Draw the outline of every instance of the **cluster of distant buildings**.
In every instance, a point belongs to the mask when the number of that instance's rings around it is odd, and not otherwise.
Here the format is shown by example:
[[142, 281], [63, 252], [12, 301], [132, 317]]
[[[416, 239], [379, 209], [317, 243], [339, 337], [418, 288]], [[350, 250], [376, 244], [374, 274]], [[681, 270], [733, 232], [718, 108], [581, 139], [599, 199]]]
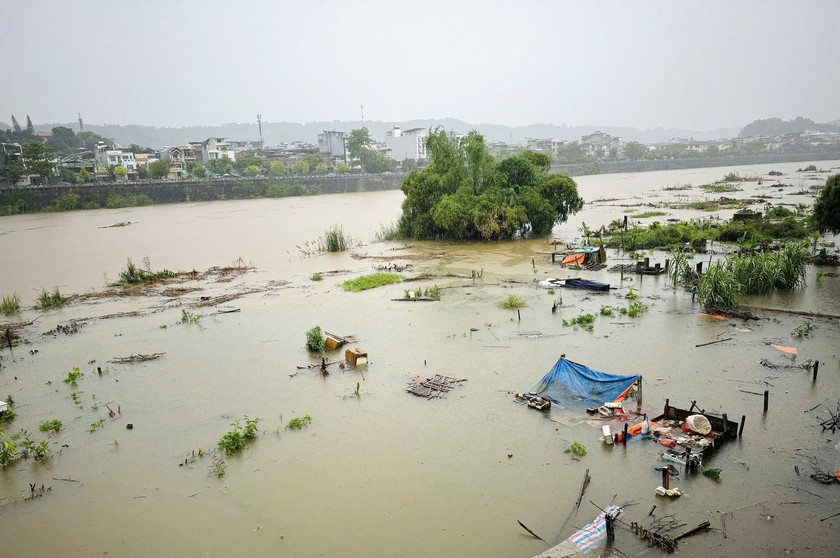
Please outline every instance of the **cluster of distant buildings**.
[[[692, 138], [674, 138], [666, 141], [647, 144], [636, 143], [643, 151], [652, 155], [682, 153], [707, 155], [711, 153], [725, 155], [727, 151], [748, 146], [755, 146], [755, 151], [772, 153], [788, 150], [817, 150], [821, 148], [840, 148], [840, 132], [806, 131], [786, 134], [778, 136], [756, 136], [714, 140], [696, 140]], [[580, 141], [566, 141], [555, 138], [527, 138], [526, 149], [546, 153], [556, 160], [562, 152], [572, 145], [578, 146], [583, 154], [598, 160], [619, 160], [631, 158], [625, 150], [629, 142], [599, 130], [581, 137]], [[639, 156], [636, 151], [632, 156]]]
[[[92, 148], [79, 150], [71, 155], [57, 158], [53, 162], [58, 175], [64, 168], [77, 174], [84, 170], [94, 176], [107, 174], [109, 168], [123, 167], [126, 180], [135, 180], [143, 168], [156, 161], [169, 161], [169, 178], [183, 177], [196, 163], [206, 166], [217, 160], [227, 160], [233, 163], [243, 154], [252, 153], [270, 162], [281, 161], [290, 169], [295, 161], [306, 155], [318, 155], [332, 170], [341, 162], [356, 167], [347, 150], [348, 133], [337, 130], [325, 130], [317, 136], [317, 143], [294, 141], [266, 147], [262, 141], [238, 140], [217, 137], [159, 149], [132, 150], [101, 142]], [[823, 148], [840, 149], [840, 133], [810, 131], [771, 137], [757, 137], [702, 141], [686, 138], [675, 138], [667, 141], [648, 144], [635, 143], [633, 154], [625, 151], [630, 142], [600, 131], [581, 136], [580, 141], [567, 141], [554, 138], [527, 138], [524, 148], [550, 155], [554, 161], [562, 161], [563, 154], [573, 147], [576, 152], [596, 160], [625, 160], [642, 156], [659, 157], [679, 153], [698, 156], [722, 155], [735, 148], [751, 145], [760, 151], [779, 152], [792, 147], [805, 151]], [[404, 129], [395, 125], [386, 135], [384, 141], [372, 143], [367, 147], [399, 163], [411, 160], [421, 166], [430, 158], [425, 143], [430, 130], [423, 128]], [[487, 144], [490, 153], [511, 154], [522, 150], [524, 146], [496, 142]], [[5, 160], [23, 157], [18, 143], [1, 143], [0, 156]], [[38, 132], [38, 138], [47, 141], [50, 132]], [[460, 138], [464, 134], [452, 133]]]

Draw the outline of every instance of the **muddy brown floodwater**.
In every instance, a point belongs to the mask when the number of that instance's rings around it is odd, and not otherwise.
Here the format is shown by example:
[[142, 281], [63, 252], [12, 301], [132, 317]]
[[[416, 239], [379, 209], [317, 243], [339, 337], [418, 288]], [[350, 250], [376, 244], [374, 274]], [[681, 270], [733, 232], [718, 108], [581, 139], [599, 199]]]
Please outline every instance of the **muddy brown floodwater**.
[[[0, 394], [14, 396], [17, 419], [2, 426], [7, 435], [23, 428], [51, 444], [52, 456], [42, 464], [20, 459], [0, 472], [0, 556], [176, 556], [531, 557], [546, 548], [516, 525], [518, 519], [549, 542], [564, 538], [598, 513], [593, 504], [630, 503], [621, 518], [646, 524], [651, 506], [691, 527], [708, 520], [715, 529], [679, 542], [681, 556], [837, 556], [840, 517], [819, 521], [840, 511], [840, 485], [822, 485], [809, 478], [815, 467], [828, 472], [840, 468], [839, 435], [816, 426], [840, 400], [840, 320], [815, 319], [809, 336], [792, 335], [807, 319], [782, 313], [758, 312], [759, 321], [717, 320], [702, 316], [688, 294], [669, 285], [666, 275], [622, 282], [607, 270], [580, 275], [619, 287], [604, 296], [576, 291], [548, 292], [535, 286], [534, 279], [578, 275], [549, 264], [547, 239], [476, 245], [431, 242], [373, 243], [378, 228], [397, 219], [403, 194], [394, 191], [301, 198], [221, 202], [8, 217], [0, 218], [0, 296], [18, 292], [28, 309], [10, 321], [36, 321], [20, 333], [28, 343], [0, 351]], [[718, 483], [700, 475], [674, 481], [686, 495], [670, 502], [656, 496], [659, 445], [645, 440], [618, 447], [604, 446], [580, 406], [555, 407], [549, 416], [516, 404], [510, 393], [531, 389], [562, 353], [601, 371], [644, 375], [644, 408], [655, 415], [668, 397], [673, 405], [747, 417], [743, 437], [723, 447], [706, 464], [724, 469]], [[729, 197], [770, 194], [772, 203], [813, 203], [813, 197], [796, 193], [824, 182], [828, 174], [794, 172], [800, 163], [584, 177], [577, 178], [587, 209], [554, 231], [564, 241], [578, 237], [582, 221], [594, 229], [624, 215], [625, 206], [709, 197], [696, 188], [732, 171], [765, 179]], [[148, 255], [153, 269], [198, 270], [244, 262], [254, 268], [223, 283], [213, 276], [177, 285], [198, 290], [92, 299], [47, 312], [29, 309], [42, 287], [77, 294], [104, 290], [130, 257], [139, 264]], [[319, 360], [304, 349], [304, 332], [315, 325], [339, 334], [356, 334], [371, 360], [364, 370], [330, 368], [330, 376], [299, 367]], [[750, 299], [750, 305], [840, 314], [840, 278], [811, 269], [804, 290]], [[343, 292], [339, 283], [386, 263], [411, 264], [407, 277], [430, 273], [431, 279], [355, 293]], [[212, 475], [215, 445], [233, 420], [259, 418], [258, 440], [227, 461], [224, 477]], [[563, 321], [606, 305], [624, 306], [630, 285], [650, 309], [637, 318], [598, 316], [592, 333], [563, 326]], [[443, 400], [426, 401], [403, 391], [412, 376], [438, 373], [468, 379]], [[349, 252], [303, 257], [299, 248], [336, 223], [363, 243]], [[802, 369], [768, 369], [759, 360], [789, 363], [768, 341], [797, 347], [797, 363], [820, 360], [818, 379]], [[441, 286], [441, 302], [398, 303], [406, 288]], [[658, 554], [621, 527], [615, 545], [627, 555]], [[569, 519], [586, 468], [593, 478], [578, 514]], [[116, 357], [164, 352], [158, 360], [132, 364], [108, 363]], [[496, 304], [512, 293], [526, 300], [521, 316]], [[216, 307], [196, 307], [203, 297], [245, 294]], [[311, 425], [297, 432], [283, 428], [292, 417], [311, 415]], [[82, 319], [78, 333], [42, 335], [59, 325]], [[56, 435], [38, 432], [38, 424], [59, 418], [65, 427]], [[587, 446], [586, 456], [576, 461], [563, 451], [575, 440]], [[197, 324], [178, 324], [183, 310], [204, 315]], [[762, 414], [762, 398], [748, 393], [770, 389], [769, 413]], [[75, 366], [83, 373], [75, 387], [62, 381]], [[668, 209], [664, 219], [709, 215]], [[331, 271], [321, 282], [310, 281], [311, 274]], [[776, 188], [770, 170], [784, 171]], [[816, 162], [818, 168], [838, 167], [840, 162]], [[610, 250], [610, 265], [626, 257]], [[692, 190], [663, 190], [690, 182]], [[562, 307], [553, 315], [551, 304], [562, 297]], [[109, 418], [106, 402], [121, 415]], [[100, 229], [127, 220], [131, 226]], [[473, 285], [471, 270], [484, 271]], [[135, 315], [101, 319], [125, 311]]]

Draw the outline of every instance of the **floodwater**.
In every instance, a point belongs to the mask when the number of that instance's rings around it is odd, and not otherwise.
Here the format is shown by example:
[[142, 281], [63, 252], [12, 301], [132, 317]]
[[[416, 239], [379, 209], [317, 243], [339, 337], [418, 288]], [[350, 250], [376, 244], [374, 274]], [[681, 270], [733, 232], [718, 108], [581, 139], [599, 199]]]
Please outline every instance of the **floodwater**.
[[[284, 199], [232, 201], [0, 218], [0, 296], [17, 292], [29, 307], [42, 287], [68, 294], [103, 290], [130, 257], [137, 263], [149, 256], [153, 269], [200, 270], [243, 262], [254, 269], [228, 283], [207, 279], [185, 284], [202, 289], [176, 297], [146, 296], [95, 299], [50, 311], [26, 310], [12, 321], [36, 321], [22, 333], [31, 344], [0, 351], [0, 393], [14, 396], [17, 419], [3, 428], [8, 435], [22, 428], [51, 443], [52, 457], [47, 462], [18, 461], [0, 472], [0, 537], [3, 556], [311, 556], [406, 557], [458, 556], [531, 557], [546, 548], [516, 525], [518, 519], [550, 542], [564, 538], [597, 515], [597, 505], [630, 503], [621, 518], [647, 524], [653, 515], [673, 514], [687, 529], [708, 520], [715, 530], [680, 541], [680, 553], [695, 556], [834, 556], [840, 542], [840, 517], [819, 521], [839, 511], [840, 489], [810, 480], [812, 471], [840, 469], [839, 437], [817, 426], [840, 401], [840, 321], [813, 318], [814, 331], [799, 339], [792, 334], [807, 319], [770, 311], [755, 321], [710, 319], [664, 276], [624, 281], [606, 270], [585, 275], [620, 287], [606, 295], [538, 289], [533, 279], [570, 274], [549, 263], [547, 239], [476, 245], [431, 242], [373, 243], [376, 230], [399, 217], [400, 191]], [[643, 409], [657, 415], [665, 402], [747, 417], [743, 437], [723, 447], [706, 465], [724, 469], [719, 483], [700, 475], [674, 481], [687, 495], [671, 502], [655, 496], [659, 447], [649, 440], [605, 447], [581, 407], [554, 408], [550, 417], [514, 403], [511, 393], [530, 389], [562, 354], [602, 371], [644, 375]], [[588, 208], [554, 231], [563, 241], [577, 238], [582, 221], [594, 229], [622, 217], [627, 205], [706, 197], [699, 190], [665, 191], [663, 187], [714, 182], [731, 170], [765, 178], [744, 188], [774, 196], [772, 203], [812, 203], [813, 197], [796, 194], [829, 176], [793, 172], [808, 163], [595, 176], [576, 178]], [[330, 376], [298, 367], [318, 361], [303, 348], [305, 331], [316, 325], [336, 334], [355, 334], [372, 361], [361, 370], [330, 368]], [[811, 271], [806, 289], [750, 300], [751, 305], [840, 314], [840, 278]], [[215, 445], [234, 419], [259, 418], [259, 439], [227, 462], [223, 478], [212, 474]], [[414, 266], [405, 275], [433, 274], [431, 279], [355, 293], [344, 293], [339, 283], [388, 263]], [[631, 285], [650, 310], [636, 318], [598, 316], [592, 333], [563, 326], [561, 321], [608, 306], [622, 307]], [[351, 252], [305, 257], [299, 249], [335, 223], [363, 243]], [[429, 401], [404, 393], [412, 376], [438, 373], [468, 379], [444, 399]], [[767, 342], [798, 347], [797, 363], [820, 360], [816, 383], [807, 370], [764, 368], [758, 361], [791, 364]], [[442, 286], [440, 303], [401, 302], [405, 288]], [[222, 306], [240, 312], [221, 314], [214, 308], [194, 308], [200, 297], [240, 293], [255, 290]], [[627, 530], [619, 529], [615, 546], [628, 555], [652, 553]], [[75, 335], [41, 335], [58, 325], [82, 317], [86, 325]], [[109, 359], [140, 354], [165, 353], [158, 361], [114, 365]], [[571, 514], [586, 469], [593, 479], [577, 515]], [[496, 304], [512, 293], [528, 302], [518, 314]], [[312, 425], [298, 432], [283, 428], [291, 417], [311, 415]], [[55, 417], [65, 425], [59, 434], [41, 434], [37, 425]], [[576, 461], [563, 451], [575, 440], [586, 446], [588, 455]], [[198, 324], [178, 324], [183, 310], [204, 314]], [[85, 373], [75, 387], [61, 382], [75, 366]], [[771, 189], [770, 169], [782, 170], [785, 187]], [[32, 499], [29, 483], [46, 486], [43, 495]], [[763, 415], [760, 395], [770, 389], [769, 411]], [[333, 272], [317, 283], [309, 279], [314, 272]], [[100, 317], [137, 310], [140, 317]], [[701, 214], [666, 210], [675, 219]], [[111, 420], [105, 402], [122, 413]], [[840, 162], [817, 162], [819, 168], [837, 167]], [[610, 265], [624, 257], [610, 250]], [[130, 227], [102, 228], [128, 220]], [[556, 315], [550, 306], [563, 297]]]

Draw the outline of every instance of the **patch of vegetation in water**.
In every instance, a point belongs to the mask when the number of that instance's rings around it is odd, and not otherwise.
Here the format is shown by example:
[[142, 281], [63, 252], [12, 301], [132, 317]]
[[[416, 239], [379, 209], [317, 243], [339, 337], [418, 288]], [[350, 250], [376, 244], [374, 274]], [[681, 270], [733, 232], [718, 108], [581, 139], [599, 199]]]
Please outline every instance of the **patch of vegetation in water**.
[[375, 273], [342, 282], [342, 287], [345, 291], [352, 292], [357, 292], [370, 289], [397, 283], [403, 281], [403, 276], [391, 273]]
[[637, 219], [641, 219], [655, 217], [664, 216], [668, 213], [661, 211], [647, 211], [640, 213], [636, 214], [632, 214], [629, 216]]
[[257, 419], [248, 419], [246, 416], [244, 426], [240, 420], [231, 423], [231, 430], [224, 434], [216, 446], [227, 456], [233, 455], [243, 449], [257, 437]]
[[2, 301], [0, 301], [0, 313], [1, 313], [7, 316], [18, 314], [20, 313], [21, 305], [21, 300], [19, 295], [16, 292], [11, 295], [2, 296]]
[[52, 292], [48, 292], [46, 289], [42, 288], [41, 292], [36, 300], [36, 309], [42, 309], [40, 310], [60, 308], [63, 307], [66, 301], [59, 291], [58, 287], [55, 287]]
[[300, 430], [310, 425], [312, 420], [311, 416], [307, 414], [301, 417], [296, 417], [290, 420], [286, 428], [292, 430]]
[[509, 295], [508, 297], [498, 303], [499, 307], [505, 309], [519, 309], [523, 308], [527, 306], [526, 302], [520, 297], [516, 295]]
[[727, 182], [722, 183], [706, 184], [700, 187], [705, 191], [711, 193], [721, 193], [736, 192], [743, 190], [739, 187]]
[[119, 280], [111, 286], [119, 286], [143, 284], [148, 284], [175, 278], [179, 275], [184, 275], [188, 272], [183, 272], [177, 273], [167, 270], [151, 271], [150, 258], [146, 257], [143, 260], [143, 266], [140, 267], [133, 263], [132, 258], [127, 258], [126, 266], [119, 274]]
[[306, 332], [306, 340], [305, 345], [308, 350], [315, 352], [324, 352], [326, 340], [324, 335], [320, 326], [316, 326]]
[[587, 331], [592, 332], [594, 328], [594, 324], [596, 317], [592, 313], [587, 313], [575, 317], [569, 320], [563, 320], [563, 326], [568, 327], [572, 326], [576, 329], [579, 327]]

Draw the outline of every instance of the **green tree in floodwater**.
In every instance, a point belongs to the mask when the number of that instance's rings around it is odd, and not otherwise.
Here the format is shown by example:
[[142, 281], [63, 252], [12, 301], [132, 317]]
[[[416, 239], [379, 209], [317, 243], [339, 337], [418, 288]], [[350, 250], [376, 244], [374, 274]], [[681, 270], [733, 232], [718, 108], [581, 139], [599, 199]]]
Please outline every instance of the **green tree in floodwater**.
[[814, 205], [813, 211], [814, 219], [817, 229], [823, 231], [827, 230], [835, 233], [840, 232], [840, 174], [836, 174], [828, 178], [825, 185], [822, 189]]
[[425, 169], [411, 172], [401, 185], [406, 197], [403, 203], [399, 226], [400, 233], [407, 238], [467, 240], [505, 240], [529, 231], [536, 236], [550, 234], [553, 227], [581, 209], [584, 201], [578, 195], [576, 183], [568, 176], [547, 174], [551, 161], [546, 155], [528, 151], [496, 162], [488, 153], [483, 137], [474, 131], [462, 138], [452, 137], [440, 128], [429, 134], [425, 142], [432, 161]]

